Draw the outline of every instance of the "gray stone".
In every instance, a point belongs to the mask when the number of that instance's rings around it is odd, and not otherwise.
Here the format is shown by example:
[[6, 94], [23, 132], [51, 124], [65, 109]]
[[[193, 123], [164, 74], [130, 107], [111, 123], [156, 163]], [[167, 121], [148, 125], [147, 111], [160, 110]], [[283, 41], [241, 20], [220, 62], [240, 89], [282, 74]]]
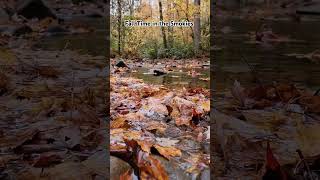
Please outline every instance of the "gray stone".
[[120, 176], [121, 175], [127, 171], [131, 169], [132, 169], [130, 165], [124, 161], [116, 157], [112, 156], [110, 156], [110, 180], [118, 180]]

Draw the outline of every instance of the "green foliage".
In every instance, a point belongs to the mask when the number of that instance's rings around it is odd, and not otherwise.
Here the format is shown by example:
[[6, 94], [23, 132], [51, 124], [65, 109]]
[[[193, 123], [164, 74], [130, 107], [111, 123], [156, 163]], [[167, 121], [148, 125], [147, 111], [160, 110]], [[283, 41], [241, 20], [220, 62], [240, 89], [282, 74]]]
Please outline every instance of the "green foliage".
[[177, 58], [175, 59], [189, 58], [193, 57], [195, 55], [192, 44], [185, 44], [181, 42], [177, 42], [173, 43], [172, 47], [170, 47], [167, 49], [164, 48], [162, 42], [160, 45], [157, 40], [150, 40], [144, 44], [145, 45], [141, 47], [141, 49], [140, 53], [142, 57], [151, 59], [164, 58]]
[[141, 56], [145, 58], [153, 59], [157, 59], [158, 57], [158, 44], [157, 40], [149, 40], [141, 47], [140, 52]]

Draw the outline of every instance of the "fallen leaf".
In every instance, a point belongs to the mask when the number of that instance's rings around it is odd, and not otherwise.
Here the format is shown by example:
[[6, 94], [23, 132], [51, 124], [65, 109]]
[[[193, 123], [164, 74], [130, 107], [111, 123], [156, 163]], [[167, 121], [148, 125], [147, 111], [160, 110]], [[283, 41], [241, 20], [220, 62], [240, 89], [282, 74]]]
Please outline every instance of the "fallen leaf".
[[35, 167], [39, 167], [41, 168], [53, 166], [62, 162], [62, 157], [60, 157], [60, 156], [56, 154], [51, 153], [49, 154], [41, 154], [39, 159], [32, 165]]
[[115, 119], [110, 122], [110, 127], [111, 129], [122, 128], [128, 129], [130, 126], [128, 123], [128, 121], [123, 117], [119, 117]]
[[0, 72], [0, 95], [1, 95], [6, 92], [7, 92], [9, 83], [9, 79], [5, 74]]
[[37, 129], [31, 128], [26, 129], [20, 130], [13, 135], [3, 136], [5, 137], [0, 138], [0, 149], [5, 148], [13, 148], [13, 149], [18, 147], [25, 143], [26, 141], [31, 140], [38, 134], [39, 130]]
[[210, 112], [210, 100], [206, 100], [206, 101], [201, 102], [201, 106], [205, 112]]
[[154, 149], [155, 147], [159, 153], [163, 156], [169, 160], [171, 157], [176, 156], [181, 156], [181, 150], [178, 149], [174, 147], [164, 147], [157, 145], [153, 145]]
[[180, 141], [178, 140], [167, 138], [156, 138], [156, 143], [161, 146], [166, 147], [170, 147], [175, 145]]
[[232, 87], [231, 92], [234, 98], [239, 102], [241, 106], [245, 106], [245, 102], [247, 98], [247, 97], [244, 92], [244, 89], [236, 79], [233, 86], [233, 89]]
[[39, 70], [37, 71], [39, 74], [41, 76], [49, 78], [57, 78], [59, 76], [60, 72], [54, 68], [50, 66], [41, 66], [37, 69]]
[[142, 150], [148, 153], [150, 153], [151, 149], [151, 147], [152, 147], [154, 143], [150, 141], [136, 140], [136, 141]]

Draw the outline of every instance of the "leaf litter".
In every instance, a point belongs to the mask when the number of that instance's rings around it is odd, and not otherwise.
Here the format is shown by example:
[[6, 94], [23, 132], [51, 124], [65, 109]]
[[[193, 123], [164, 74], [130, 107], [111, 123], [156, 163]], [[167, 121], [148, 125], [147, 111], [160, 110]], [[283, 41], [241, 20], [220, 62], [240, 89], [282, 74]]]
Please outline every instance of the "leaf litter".
[[[239, 81], [235, 81], [233, 87], [216, 101], [223, 101], [226, 103], [221, 103], [213, 110], [214, 128], [213, 141], [217, 143], [210, 146], [214, 148], [214, 160], [215, 174], [218, 179], [226, 177], [252, 179], [264, 179], [268, 180], [275, 179], [316, 179], [320, 177], [319, 171], [320, 167], [317, 163], [319, 160], [319, 128], [319, 97], [316, 93], [312, 93], [307, 89], [297, 88], [292, 84], [275, 83], [271, 84], [258, 84], [252, 87], [242, 87]], [[301, 166], [305, 159], [309, 161]]]
[[[209, 152], [197, 147], [205, 146], [210, 140], [207, 138], [198, 138], [201, 141], [197, 141], [198, 133], [207, 133], [209, 125], [209, 113], [210, 109], [209, 90], [200, 88], [193, 89], [187, 88], [169, 89], [162, 85], [149, 84], [140, 79], [128, 76], [131, 67], [135, 66], [137, 62], [126, 60], [126, 67], [116, 67], [117, 61], [111, 59], [111, 75], [110, 80], [111, 90], [110, 94], [111, 106], [110, 112], [111, 116], [110, 129], [110, 154], [121, 159], [129, 163], [131, 168], [121, 174], [121, 179], [131, 179], [136, 176], [142, 179], [175, 179], [181, 177], [181, 172], [184, 179], [192, 179], [192, 177], [200, 177], [203, 171], [209, 168]], [[165, 67], [169, 67], [180, 61], [167, 60]], [[201, 67], [201, 63], [192, 63], [193, 65]], [[147, 62], [144, 62], [144, 66], [153, 66]], [[194, 161], [193, 157], [199, 157], [198, 161]], [[171, 165], [176, 170], [172, 170]]]
[[[0, 125], [0, 152], [5, 155], [0, 161], [0, 179], [83, 179], [90, 179], [94, 177], [106, 179], [109, 174], [107, 170], [107, 152], [105, 148], [106, 139], [105, 134], [105, 97], [100, 96], [106, 92], [104, 84], [106, 76], [104, 72], [107, 66], [104, 58], [87, 55], [82, 55], [77, 52], [66, 49], [62, 51], [42, 50], [31, 48], [28, 41], [22, 43], [20, 47], [4, 47], [0, 54], [1, 58], [0, 91], [1, 120]], [[101, 69], [94, 65], [89, 65], [85, 63], [89, 59], [93, 59], [98, 63], [104, 64], [105, 68]]]

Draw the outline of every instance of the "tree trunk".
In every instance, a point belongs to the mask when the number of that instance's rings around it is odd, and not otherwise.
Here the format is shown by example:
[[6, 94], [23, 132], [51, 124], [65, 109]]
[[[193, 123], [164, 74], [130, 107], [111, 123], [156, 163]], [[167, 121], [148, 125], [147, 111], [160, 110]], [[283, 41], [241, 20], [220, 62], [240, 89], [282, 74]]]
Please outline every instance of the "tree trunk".
[[[173, 27], [168, 26], [168, 45], [170, 48], [173, 47], [173, 42], [174, 44], [173, 39], [174, 41], [173, 36]], [[173, 14], [171, 8], [172, 10], [172, 2], [166, 2], [168, 3], [167, 6], [168, 15], [167, 15], [169, 19], [169, 21], [173, 20]]]
[[129, 11], [131, 18], [133, 16], [134, 10], [134, 4], [135, 0], [131, 0], [130, 4], [130, 8]]
[[[165, 29], [162, 25], [161, 27], [162, 34], [163, 40], [164, 48], [167, 49], [167, 43]], [[162, 5], [162, 4], [161, 0], [159, 0], [159, 7], [160, 21], [163, 21]]]
[[194, 17], [194, 49], [196, 53], [198, 53], [200, 48], [201, 31], [200, 30], [200, 0], [194, 0], [194, 3], [196, 10]]
[[118, 54], [121, 55], [121, 27], [122, 23], [121, 25], [122, 19], [122, 13], [121, 0], [117, 0], [118, 8]]

